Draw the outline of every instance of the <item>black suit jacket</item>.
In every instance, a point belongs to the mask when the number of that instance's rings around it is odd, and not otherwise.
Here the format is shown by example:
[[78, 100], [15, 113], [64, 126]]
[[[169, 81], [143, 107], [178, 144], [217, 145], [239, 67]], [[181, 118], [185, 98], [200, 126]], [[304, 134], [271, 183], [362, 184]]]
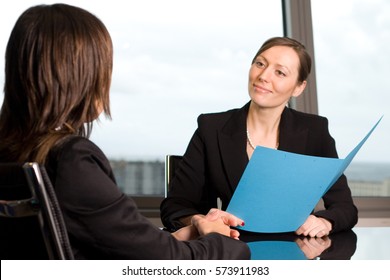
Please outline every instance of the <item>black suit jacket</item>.
[[[184, 155], [180, 166], [171, 182], [170, 189], [168, 196], [161, 204], [161, 218], [166, 227], [175, 229], [181, 226], [178, 218], [197, 213], [206, 213], [211, 208], [216, 206], [217, 197], [222, 199], [222, 209], [226, 208], [243, 173], [249, 160], [246, 151], [247, 142], [246, 135], [246, 121], [249, 108], [249, 103], [240, 109], [235, 109], [225, 112], [200, 115], [198, 119], [198, 127], [193, 136]], [[299, 112], [289, 108], [285, 108], [282, 114], [279, 133], [279, 149], [300, 154], [316, 156], [338, 158], [334, 140], [329, 133], [327, 119], [320, 116]], [[346, 178], [343, 174], [339, 179], [323, 197], [326, 210], [319, 211], [314, 214], [327, 219], [333, 223], [333, 232], [352, 228], [357, 222], [357, 210], [353, 202]]]
[[50, 152], [46, 166], [49, 175], [52, 181], [64, 216], [75, 258], [82, 259], [246, 259], [250, 258], [249, 249], [245, 243], [217, 234], [210, 234], [193, 241], [187, 242], [177, 241], [171, 234], [156, 227], [140, 214], [133, 199], [122, 193], [116, 184], [113, 173], [108, 160], [100, 149], [89, 140], [81, 137], [71, 137], [68, 141]]

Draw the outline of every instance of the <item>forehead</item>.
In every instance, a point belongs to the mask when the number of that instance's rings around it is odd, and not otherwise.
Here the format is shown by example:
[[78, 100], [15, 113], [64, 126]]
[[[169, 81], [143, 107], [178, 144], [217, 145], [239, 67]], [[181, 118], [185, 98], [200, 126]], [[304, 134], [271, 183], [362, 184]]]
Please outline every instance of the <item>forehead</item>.
[[262, 58], [266, 60], [268, 64], [282, 66], [282, 67], [286, 67], [292, 71], [297, 71], [299, 67], [300, 64], [299, 57], [295, 50], [290, 47], [284, 46], [275, 46], [270, 48], [259, 54], [260, 55], [256, 58]]

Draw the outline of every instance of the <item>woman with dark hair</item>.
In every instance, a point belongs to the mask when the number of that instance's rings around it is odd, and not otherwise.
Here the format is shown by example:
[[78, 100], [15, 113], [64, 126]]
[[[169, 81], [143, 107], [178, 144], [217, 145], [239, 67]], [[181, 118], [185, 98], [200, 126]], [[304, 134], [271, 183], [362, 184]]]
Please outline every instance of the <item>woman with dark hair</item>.
[[206, 216], [198, 215], [193, 217], [191, 225], [171, 234], [156, 227], [140, 214], [133, 200], [121, 192], [117, 186], [108, 160], [102, 151], [88, 139], [94, 122], [102, 112], [110, 118], [109, 94], [113, 61], [113, 47], [109, 33], [103, 23], [96, 17], [87, 11], [77, 7], [63, 4], [33, 6], [28, 9], [19, 17], [12, 31], [6, 50], [4, 100], [0, 113], [0, 162], [37, 162], [45, 166], [54, 186], [67, 228], [75, 259], [247, 259], [251, 256], [247, 245], [238, 240], [238, 232], [228, 227], [242, 222], [226, 215], [221, 217], [219, 210], [213, 210]]
[[[253, 59], [249, 72], [248, 88], [250, 101], [241, 108], [219, 113], [199, 115], [198, 126], [187, 148], [180, 166], [171, 182], [168, 195], [161, 205], [161, 217], [165, 226], [173, 230], [188, 224], [192, 216], [201, 213], [206, 213], [210, 208], [217, 207], [217, 198], [221, 199], [223, 211], [227, 207], [237, 185], [256, 146], [261, 146], [306, 155], [338, 158], [335, 143], [328, 130], [328, 122], [325, 117], [299, 112], [287, 107], [290, 97], [298, 97], [304, 91], [311, 68], [311, 59], [304, 46], [296, 40], [285, 37], [276, 37], [268, 40], [263, 44]], [[352, 228], [357, 222], [357, 210], [353, 203], [351, 193], [344, 175], [338, 180], [322, 198], [326, 209], [312, 213], [301, 227], [295, 231], [300, 235], [322, 237], [330, 233]], [[259, 216], [267, 213], [258, 213]]]

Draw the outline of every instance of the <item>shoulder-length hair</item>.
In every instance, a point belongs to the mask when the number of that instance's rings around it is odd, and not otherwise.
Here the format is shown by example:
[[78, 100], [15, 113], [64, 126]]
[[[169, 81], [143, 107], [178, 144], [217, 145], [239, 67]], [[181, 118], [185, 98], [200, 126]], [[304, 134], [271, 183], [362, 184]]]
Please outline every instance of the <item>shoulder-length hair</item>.
[[97, 119], [102, 109], [108, 119], [110, 116], [109, 94], [113, 62], [113, 50], [111, 38], [104, 24], [95, 16], [87, 11], [80, 8], [64, 4], [34, 6], [26, 10], [18, 19], [12, 31], [6, 48], [5, 71], [4, 100], [0, 113], [0, 157], [16, 161], [35, 161], [43, 163], [48, 153], [53, 146], [66, 136], [72, 134], [89, 137], [92, 129], [92, 121]]

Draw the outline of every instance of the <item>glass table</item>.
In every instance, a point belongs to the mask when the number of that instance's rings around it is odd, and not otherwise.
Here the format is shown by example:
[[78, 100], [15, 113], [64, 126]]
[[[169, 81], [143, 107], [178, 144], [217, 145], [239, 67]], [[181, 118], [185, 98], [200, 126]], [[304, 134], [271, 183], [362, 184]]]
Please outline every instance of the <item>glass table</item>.
[[252, 255], [252, 259], [261, 260], [350, 260], [390, 260], [390, 227], [356, 227], [351, 230], [333, 234], [326, 238], [309, 238], [295, 235], [294, 233], [284, 233], [266, 234], [245, 232], [242, 230], [240, 239], [247, 243], [251, 250]]

